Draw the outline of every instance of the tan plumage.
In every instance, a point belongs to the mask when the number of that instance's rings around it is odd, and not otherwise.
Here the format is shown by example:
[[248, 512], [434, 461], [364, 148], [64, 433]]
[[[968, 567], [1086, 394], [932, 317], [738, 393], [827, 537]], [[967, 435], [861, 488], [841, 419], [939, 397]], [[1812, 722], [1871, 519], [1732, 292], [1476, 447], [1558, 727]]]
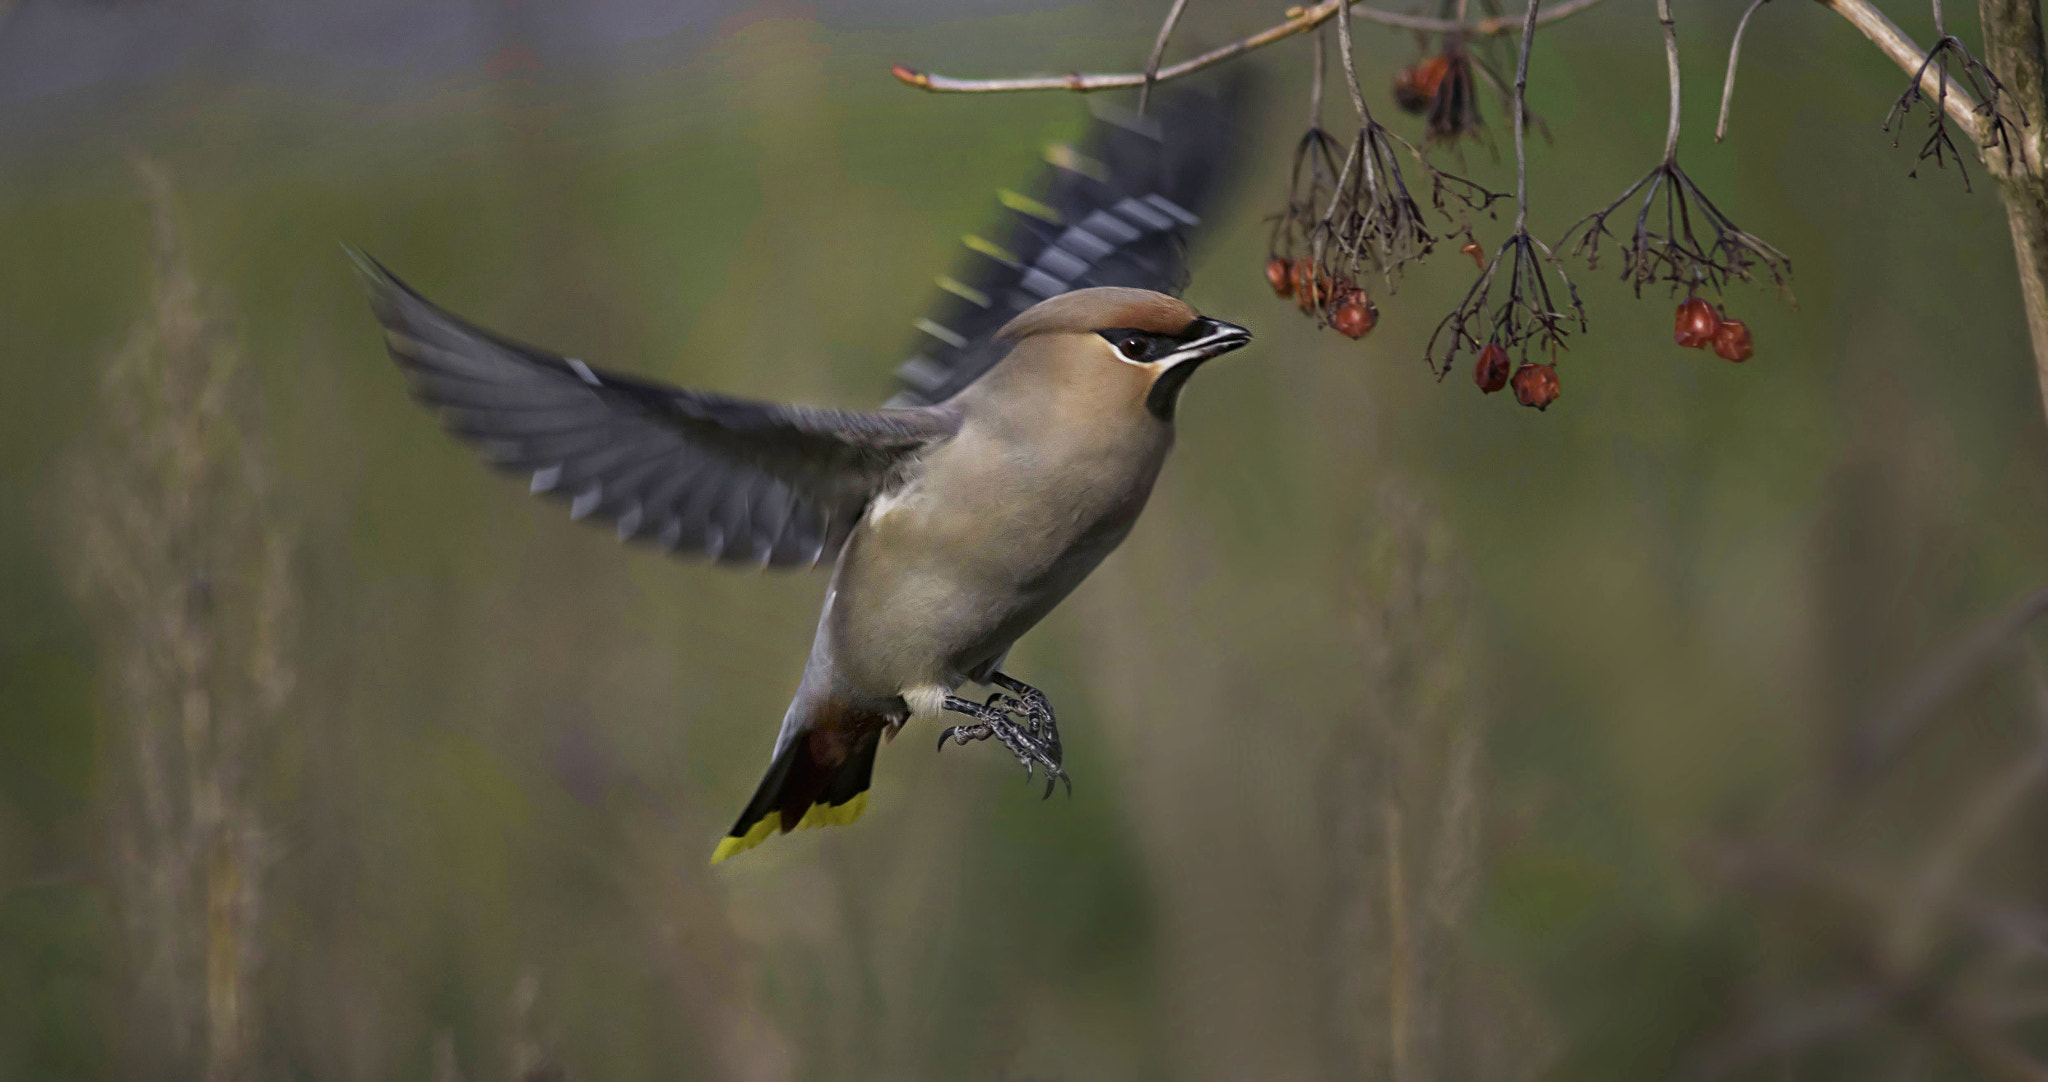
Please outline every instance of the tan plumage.
[[[498, 336], [436, 307], [367, 257], [353, 251], [389, 348], [417, 395], [496, 466], [524, 475], [533, 491], [566, 501], [572, 517], [613, 523], [620, 538], [738, 566], [799, 567], [829, 562], [834, 569], [802, 681], [785, 714], [765, 778], [712, 859], [721, 860], [779, 830], [852, 821], [863, 809], [879, 742], [913, 716], [952, 712], [966, 717], [941, 739], [999, 739], [1028, 767], [1064, 779], [1061, 744], [1045, 697], [999, 671], [1006, 652], [1127, 536], [1172, 446], [1174, 408], [1185, 380], [1204, 361], [1244, 345], [1250, 335], [1150, 286], [1177, 288], [1187, 229], [1213, 186], [1230, 122], [1215, 102], [1192, 97], [1162, 103], [1153, 116], [1105, 120], [1084, 152], [1050, 154], [1047, 180], [995, 242], [970, 237], [971, 266], [946, 279], [889, 409], [837, 410], [767, 404], [636, 379]], [[952, 695], [969, 681], [995, 685], [1004, 696], [977, 703]]]
[[[719, 856], [744, 849], [769, 813], [781, 824], [798, 824], [845, 764], [872, 755], [875, 741], [913, 716], [939, 713], [960, 684], [990, 680], [1010, 646], [1054, 607], [1124, 539], [1144, 506], [1173, 441], [1172, 399], [1192, 368], [1249, 340], [1242, 328], [1206, 319], [1178, 299], [1138, 289], [1079, 290], [1041, 303], [1003, 329], [1015, 348], [987, 374], [945, 404], [958, 412], [958, 429], [914, 458], [900, 483], [878, 497], [852, 531], [834, 573], [802, 685], [785, 718], [775, 758], [790, 758], [789, 776], [764, 782], [761, 793], [774, 792], [773, 813], [758, 795], [759, 819], [743, 818]], [[1120, 335], [1159, 344], [1157, 358], [1138, 363], [1121, 356], [1112, 339]], [[1050, 773], [1060, 764], [1037, 759]], [[1163, 379], [1174, 384], [1158, 399]]]

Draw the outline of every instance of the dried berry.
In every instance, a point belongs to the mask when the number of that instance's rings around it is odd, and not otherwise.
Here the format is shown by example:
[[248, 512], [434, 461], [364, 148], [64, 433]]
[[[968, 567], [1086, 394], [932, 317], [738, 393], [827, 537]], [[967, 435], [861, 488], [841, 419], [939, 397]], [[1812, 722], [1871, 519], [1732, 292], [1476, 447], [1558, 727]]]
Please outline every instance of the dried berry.
[[1412, 114], [1419, 114], [1428, 108], [1450, 66], [1450, 60], [1440, 55], [1427, 58], [1400, 71], [1394, 81], [1393, 94], [1397, 107]]
[[1291, 269], [1287, 261], [1274, 256], [1268, 260], [1265, 266], [1266, 279], [1277, 296], [1288, 297], [1292, 291]]
[[1485, 265], [1485, 260], [1483, 250], [1477, 242], [1468, 240], [1465, 244], [1461, 245], [1460, 252], [1471, 257], [1474, 261], [1476, 266], [1483, 270]]
[[1371, 300], [1362, 293], [1355, 291], [1338, 304], [1330, 320], [1331, 325], [1339, 332], [1353, 339], [1363, 338], [1377, 323], [1377, 311]]
[[1718, 329], [1722, 324], [1719, 316], [1711, 304], [1695, 297], [1678, 306], [1675, 318], [1675, 340], [1678, 345], [1689, 348], [1704, 348], [1714, 341]]
[[1745, 324], [1738, 320], [1730, 319], [1721, 322], [1712, 339], [1715, 355], [1732, 362], [1741, 362], [1750, 359], [1754, 353], [1752, 336]]
[[1497, 343], [1486, 345], [1479, 353], [1474, 373], [1475, 382], [1484, 393], [1490, 394], [1501, 390], [1508, 384], [1511, 372], [1511, 362], [1506, 349]]
[[1514, 374], [1511, 380], [1517, 399], [1521, 404], [1543, 410], [1558, 398], [1561, 392], [1560, 383], [1553, 367], [1544, 364], [1524, 363]]

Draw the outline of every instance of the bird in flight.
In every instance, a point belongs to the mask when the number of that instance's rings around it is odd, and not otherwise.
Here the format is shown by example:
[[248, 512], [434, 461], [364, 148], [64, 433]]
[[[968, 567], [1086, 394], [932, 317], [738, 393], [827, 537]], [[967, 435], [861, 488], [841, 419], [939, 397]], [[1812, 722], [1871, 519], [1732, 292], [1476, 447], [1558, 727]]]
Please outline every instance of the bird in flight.
[[[1174, 438], [1175, 402], [1198, 365], [1249, 342], [1245, 328], [1204, 315], [1174, 295], [1185, 276], [1185, 236], [1214, 194], [1237, 111], [1222, 100], [1189, 93], [1160, 102], [1149, 116], [1100, 113], [1081, 149], [1054, 147], [1033, 196], [1007, 192], [999, 242], [968, 236], [964, 268], [939, 280], [941, 303], [917, 323], [921, 351], [899, 369], [900, 391], [879, 410], [843, 410], [763, 403], [625, 376], [500, 336], [438, 308], [366, 255], [351, 249], [388, 349], [419, 398], [495, 466], [529, 477], [531, 490], [568, 501], [571, 518], [612, 523], [618, 537], [735, 567], [833, 567], [809, 660], [756, 793], [713, 854], [714, 863], [794, 828], [850, 823], [865, 809], [877, 747], [913, 717], [960, 714], [938, 743], [998, 740], [1030, 771], [1069, 785], [1055, 716], [1044, 694], [1002, 670], [1009, 647], [1072, 591], [1125, 537], [1145, 504]], [[955, 695], [968, 682], [995, 689], [984, 701]]]

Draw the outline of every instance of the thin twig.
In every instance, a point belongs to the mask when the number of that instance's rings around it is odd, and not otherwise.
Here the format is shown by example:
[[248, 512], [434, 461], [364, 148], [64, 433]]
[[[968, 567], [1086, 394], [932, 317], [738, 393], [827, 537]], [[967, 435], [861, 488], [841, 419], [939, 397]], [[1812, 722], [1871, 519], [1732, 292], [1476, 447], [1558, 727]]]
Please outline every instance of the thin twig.
[[1325, 77], [1326, 30], [1319, 30], [1312, 39], [1313, 47], [1311, 57], [1311, 83], [1308, 128], [1312, 130], [1320, 130], [1322, 99]]
[[1816, 0], [1819, 4], [1842, 16], [1862, 33], [1901, 69], [1914, 76], [1924, 94], [1940, 101], [1947, 115], [1981, 146], [1987, 139], [1987, 119], [1980, 111], [1980, 103], [1960, 86], [1948, 86], [1945, 92], [1941, 73], [1929, 70], [1925, 62], [1928, 54], [1916, 45], [1893, 23], [1867, 0]]
[[[1088, 92], [1145, 85], [1173, 80], [1315, 28], [1337, 14], [1341, 0], [1325, 0], [1310, 7], [1291, 9], [1286, 21], [1193, 58], [1160, 69], [1148, 80], [1147, 73], [1085, 74], [988, 79], [961, 79], [919, 71], [900, 65], [891, 67], [891, 74], [905, 85], [934, 92], [1013, 92], [1047, 90]], [[1469, 23], [1405, 15], [1356, 4], [1352, 5], [1356, 15], [1368, 21], [1429, 33], [1462, 33], [1469, 36], [1497, 36], [1514, 30], [1521, 21], [1505, 17], [1486, 18]], [[1538, 25], [1551, 23], [1590, 9], [1603, 0], [1562, 0], [1533, 21]]]
[[1525, 99], [1529, 62], [1535, 29], [1538, 25], [1538, 12], [1539, 0], [1528, 0], [1520, 45], [1516, 77], [1513, 89], [1513, 119], [1517, 168], [1517, 215], [1514, 232], [1524, 232], [1528, 210], [1526, 154], [1525, 148], [1526, 116]]
[[1731, 44], [1718, 121], [1714, 141], [1719, 142], [1724, 139], [1727, 131], [1741, 43], [1752, 16], [1767, 0], [1753, 0], [1737, 25]]
[[1348, 9], [1340, 9], [1343, 15], [1337, 20], [1340, 57], [1344, 71], [1345, 85], [1361, 123], [1369, 123], [1371, 119], [1369, 111], [1366, 107], [1358, 81], [1352, 45], [1351, 22]]
[[1141, 114], [1145, 112], [1151, 89], [1156, 81], [1160, 64], [1169, 39], [1187, 4], [1187, 0], [1173, 0], [1172, 6], [1162, 24], [1147, 63], [1144, 82], [1140, 90], [1138, 110]]
[[1669, 87], [1669, 110], [1664, 158], [1668, 161], [1674, 159], [1681, 129], [1681, 74], [1674, 22], [1669, 0], [1657, 0], [1658, 17], [1663, 33], [1667, 63]]

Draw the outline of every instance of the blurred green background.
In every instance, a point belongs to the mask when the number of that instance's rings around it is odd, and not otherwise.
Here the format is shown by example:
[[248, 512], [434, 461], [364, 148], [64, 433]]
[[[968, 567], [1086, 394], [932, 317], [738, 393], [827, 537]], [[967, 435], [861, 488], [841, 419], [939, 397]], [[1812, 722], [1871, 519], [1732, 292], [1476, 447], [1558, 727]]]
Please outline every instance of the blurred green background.
[[[1759, 289], [1727, 297], [1759, 343], [1744, 366], [1670, 345], [1671, 302], [1578, 270], [1593, 326], [1562, 361], [1563, 399], [1543, 415], [1426, 371], [1422, 345], [1472, 273], [1454, 251], [1411, 273], [1362, 344], [1319, 331], [1262, 285], [1265, 232], [1303, 115], [1306, 44], [1262, 52], [1266, 98], [1235, 189], [1197, 245], [1190, 300], [1258, 332], [1254, 347], [1204, 371], [1183, 400], [1179, 450], [1133, 537], [1011, 659], [1060, 706], [1076, 793], [1042, 804], [993, 747], [931, 754], [927, 731], [888, 748], [858, 826], [788, 836], [713, 870], [705, 857], [757, 781], [812, 630], [823, 577], [738, 575], [622, 547], [483, 469], [405, 397], [337, 243], [360, 244], [443, 305], [496, 329], [627, 371], [759, 397], [856, 406], [881, 400], [932, 283], [1051, 141], [1080, 134], [1086, 109], [1071, 95], [934, 97], [895, 84], [890, 62], [959, 75], [1132, 68], [1166, 4], [540, 5], [65, 4], [27, 0], [0, 37], [0, 1078], [607, 1079], [1517, 1079], [1996, 1077], [1944, 1004], [1985, 1001], [2010, 1048], [2048, 1047], [2026, 1002], [2042, 952], [1899, 912], [1976, 798], [2033, 755], [2023, 679], [1999, 667], [1853, 800], [1821, 796], [1847, 735], [1947, 645], [2043, 579], [2048, 447], [1997, 192], [1913, 163], [1877, 126], [1903, 76], [1818, 5], [1767, 4], [1750, 35], [1728, 143], [1709, 139], [1734, 4], [1681, 2], [1687, 170], [1731, 217], [1793, 257], [1796, 308]], [[1656, 163], [1665, 87], [1650, 5], [1619, 0], [1539, 34], [1529, 98], [1555, 139], [1531, 144], [1532, 226], [1552, 238]], [[2039, 929], [2041, 805], [2023, 785], [1949, 892]], [[196, 740], [149, 705], [180, 702], [161, 638], [173, 624], [205, 640], [207, 701], [243, 720]], [[110, 369], [239, 357], [226, 403], [144, 394], [124, 415]], [[1175, 54], [1269, 25], [1278, 6], [1195, 0]], [[1861, 893], [1764, 889], [1740, 870], [1781, 854], [1860, 877]], [[165, 494], [156, 422], [186, 432], [214, 473], [187, 505]], [[1367, 98], [1383, 112], [1415, 37], [1360, 24]], [[1512, 159], [1473, 145], [1438, 160], [1509, 188]], [[181, 581], [183, 547], [204, 543], [234, 587]], [[237, 668], [254, 641], [290, 676], [288, 694]], [[169, 576], [149, 605], [105, 585], [123, 574]], [[127, 548], [94, 544], [93, 524], [129, 507]], [[1888, 4], [1910, 34], [1932, 36], [1917, 5]], [[165, 180], [154, 212], [136, 160]]]

